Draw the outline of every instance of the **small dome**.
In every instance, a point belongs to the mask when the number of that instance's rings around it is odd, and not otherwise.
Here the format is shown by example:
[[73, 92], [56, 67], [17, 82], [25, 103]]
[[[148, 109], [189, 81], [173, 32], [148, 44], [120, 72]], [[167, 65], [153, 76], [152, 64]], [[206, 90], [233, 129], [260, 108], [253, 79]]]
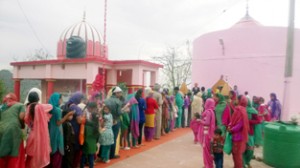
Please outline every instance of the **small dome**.
[[99, 42], [101, 43], [103, 41], [101, 36], [99, 32], [97, 31], [95, 27], [85, 21], [85, 19], [82, 19], [84, 20], [71, 26], [64, 30], [60, 37], [60, 40], [68, 39], [73, 36], [78, 36], [80, 37], [87, 42], [89, 40], [93, 41], [94, 42]]
[[[107, 53], [107, 46], [103, 44], [102, 36], [100, 34], [96, 29], [96, 28], [87, 22], [85, 20], [85, 16], [84, 16], [82, 21], [78, 23], [74, 24], [63, 31], [58, 42], [57, 51], [57, 58], [60, 59], [65, 59], [67, 58], [66, 54], [67, 42], [70, 38], [74, 37], [81, 38], [85, 43], [86, 52], [85, 53], [84, 58], [97, 58], [106, 59], [108, 58]], [[82, 55], [74, 56], [74, 58], [78, 58], [83, 56]], [[72, 49], [67, 51], [70, 52], [75, 53]]]

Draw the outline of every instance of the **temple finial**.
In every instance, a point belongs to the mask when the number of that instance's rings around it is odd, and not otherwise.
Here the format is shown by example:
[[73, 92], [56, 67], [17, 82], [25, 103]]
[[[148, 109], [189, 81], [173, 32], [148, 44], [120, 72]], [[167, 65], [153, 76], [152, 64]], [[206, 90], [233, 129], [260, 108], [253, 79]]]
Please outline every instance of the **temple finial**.
[[249, 17], [249, 0], [246, 0], [246, 17]]
[[81, 21], [85, 22], [86, 18], [86, 11], [84, 9], [83, 16], [83, 20]]

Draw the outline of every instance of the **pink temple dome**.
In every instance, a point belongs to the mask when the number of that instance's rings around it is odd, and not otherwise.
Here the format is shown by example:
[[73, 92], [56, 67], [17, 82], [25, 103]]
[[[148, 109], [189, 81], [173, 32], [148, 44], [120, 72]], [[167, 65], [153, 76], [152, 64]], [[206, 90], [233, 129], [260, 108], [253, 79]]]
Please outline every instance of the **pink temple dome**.
[[82, 38], [86, 43], [86, 58], [93, 58], [97, 57], [98, 58], [107, 59], [107, 48], [108, 47], [103, 44], [103, 39], [101, 35], [94, 26], [85, 21], [85, 17], [81, 22], [74, 24], [63, 31], [58, 42], [57, 53], [57, 58], [60, 59], [66, 59], [66, 51], [67, 41], [70, 37], [74, 36], [78, 36]]
[[252, 18], [250, 15], [246, 14], [241, 20], [232, 26], [232, 28], [238, 28], [249, 27], [258, 26], [262, 26], [259, 22]]
[[[192, 70], [192, 82], [210, 88], [219, 80], [222, 74], [231, 86], [236, 85], [238, 86], [241, 94], [248, 91], [251, 96], [261, 96], [268, 100], [270, 92], [275, 92], [280, 100], [283, 101], [284, 85], [284, 72], [287, 41], [287, 27], [264, 26], [249, 16], [246, 15], [234, 25], [228, 29], [207, 33], [202, 35], [194, 40], [193, 47]], [[300, 34], [300, 29], [295, 29], [294, 40], [294, 49], [293, 84], [290, 105], [291, 112], [299, 111], [297, 105], [299, 90], [300, 80], [300, 71], [298, 66], [300, 63]]]

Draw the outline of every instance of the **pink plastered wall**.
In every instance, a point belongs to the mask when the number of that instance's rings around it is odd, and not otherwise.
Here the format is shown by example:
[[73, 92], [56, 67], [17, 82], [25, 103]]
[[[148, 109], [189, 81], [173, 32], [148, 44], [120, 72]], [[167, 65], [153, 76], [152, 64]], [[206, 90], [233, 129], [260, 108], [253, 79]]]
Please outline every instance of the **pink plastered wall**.
[[[275, 92], [278, 96], [279, 100], [283, 103], [284, 73], [285, 60], [287, 41], [287, 29], [279, 27], [266, 27], [254, 24], [248, 24], [250, 25], [236, 26], [226, 30], [209, 33], [199, 37], [194, 42], [192, 68], [192, 82], [198, 82], [200, 86], [204, 86], [209, 89], [216, 82], [223, 74], [231, 86], [238, 85], [240, 92], [248, 91], [251, 96], [261, 96], [268, 100], [270, 92]], [[294, 72], [292, 80], [291, 91], [289, 102], [287, 103], [290, 108], [289, 112], [282, 112], [285, 119], [299, 112], [300, 111], [297, 107], [298, 98], [297, 97], [300, 93], [300, 70], [298, 66], [300, 63], [300, 29], [295, 29]]]

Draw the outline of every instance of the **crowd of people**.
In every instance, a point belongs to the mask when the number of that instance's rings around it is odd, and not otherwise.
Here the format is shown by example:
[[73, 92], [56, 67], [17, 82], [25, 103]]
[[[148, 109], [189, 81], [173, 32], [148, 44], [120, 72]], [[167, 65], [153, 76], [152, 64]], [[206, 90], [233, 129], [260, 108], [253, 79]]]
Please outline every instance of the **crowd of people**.
[[194, 133], [194, 142], [202, 144], [203, 150], [203, 159], [205, 168], [213, 168], [215, 162], [215, 167], [219, 168], [223, 168], [223, 152], [233, 155], [234, 168], [251, 168], [251, 161], [254, 157], [254, 148], [263, 145], [263, 127], [266, 122], [270, 122], [280, 120], [281, 110], [281, 106], [279, 101], [277, 98], [275, 93], [270, 93], [270, 100], [266, 105], [263, 97], [254, 96], [251, 100], [248, 91], [243, 95], [239, 94], [236, 86], [226, 96], [221, 94], [220, 90], [216, 90], [214, 94], [210, 89], [206, 93], [204, 88], [198, 89], [197, 83], [193, 89], [194, 95], [194, 101], [204, 102], [204, 109], [202, 113], [201, 110], [195, 111], [194, 117], [191, 123], [191, 127]]
[[211, 89], [199, 88], [197, 84], [192, 90], [185, 94], [180, 91], [179, 86], [170, 90], [162, 87], [156, 83], [153, 89], [139, 89], [135, 93], [124, 96], [122, 89], [118, 86], [111, 89], [106, 99], [102, 101], [100, 94], [94, 94], [87, 98], [80, 92], [73, 93], [67, 102], [63, 103], [62, 94], [56, 92], [51, 95], [47, 104], [41, 103], [42, 95], [41, 90], [34, 88], [30, 90], [24, 104], [17, 101], [16, 95], [12, 93], [7, 94], [3, 99], [0, 112], [0, 167], [7, 168], [41, 168], [45, 167], [54, 168], [66, 168], [83, 167], [87, 165], [92, 168], [95, 162], [109, 163], [111, 159], [120, 158], [119, 150], [129, 150], [142, 147], [144, 140], [148, 142], [159, 139], [163, 136], [183, 127], [191, 127], [194, 133], [194, 143], [200, 143], [203, 148], [203, 160], [206, 168], [212, 168], [214, 159], [216, 167], [222, 167], [223, 161], [223, 148], [225, 139], [231, 134], [233, 160], [236, 168], [240, 168], [250, 164], [253, 154], [254, 147], [262, 144], [263, 126], [263, 121], [279, 120], [281, 108], [275, 94], [271, 94], [271, 100], [269, 104], [264, 104], [264, 99], [259, 97], [253, 97], [253, 101], [234, 90], [230, 91], [229, 96], [224, 96], [216, 90], [215, 94]]

